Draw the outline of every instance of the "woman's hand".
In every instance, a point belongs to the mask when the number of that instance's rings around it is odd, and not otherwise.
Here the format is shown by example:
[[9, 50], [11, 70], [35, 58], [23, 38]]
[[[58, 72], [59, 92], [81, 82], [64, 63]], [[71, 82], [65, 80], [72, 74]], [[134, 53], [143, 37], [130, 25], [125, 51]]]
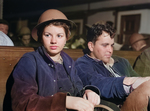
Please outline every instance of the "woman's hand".
[[86, 99], [91, 102], [94, 106], [100, 104], [100, 96], [94, 92], [90, 90], [85, 90], [85, 94], [83, 96], [84, 99]]
[[66, 108], [68, 109], [72, 109], [80, 111], [93, 111], [94, 109], [94, 105], [90, 102], [89, 101], [79, 97], [67, 96], [66, 99]]

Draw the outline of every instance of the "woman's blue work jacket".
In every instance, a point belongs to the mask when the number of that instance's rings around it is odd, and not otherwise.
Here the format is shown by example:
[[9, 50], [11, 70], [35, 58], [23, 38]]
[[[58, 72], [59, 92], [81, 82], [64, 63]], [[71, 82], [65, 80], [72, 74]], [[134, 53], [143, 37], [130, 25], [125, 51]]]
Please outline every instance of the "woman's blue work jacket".
[[[67, 93], [57, 92], [58, 87], [57, 84], [57, 80], [55, 76], [56, 72], [55, 62], [46, 54], [45, 48], [41, 46], [36, 51], [27, 53], [23, 55], [23, 56], [18, 63], [13, 72], [14, 83], [12, 89], [11, 93], [12, 101], [12, 108], [14, 111], [21, 110], [27, 110], [44, 111], [50, 110], [65, 111], [66, 102], [66, 94], [69, 94]], [[83, 89], [83, 85], [81, 81], [76, 73], [74, 66], [74, 62], [67, 54], [62, 51], [61, 54], [61, 58], [62, 56], [64, 66], [68, 75], [68, 76], [73, 84], [74, 94], [73, 96], [76, 96], [79, 91]], [[62, 88], [70, 88], [69, 84], [62, 83]]]

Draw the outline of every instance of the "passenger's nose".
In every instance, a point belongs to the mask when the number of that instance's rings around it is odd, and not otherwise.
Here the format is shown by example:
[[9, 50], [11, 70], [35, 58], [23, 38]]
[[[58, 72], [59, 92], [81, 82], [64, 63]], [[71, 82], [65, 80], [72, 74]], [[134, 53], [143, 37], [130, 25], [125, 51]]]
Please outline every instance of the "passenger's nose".
[[52, 45], [53, 44], [57, 43], [56, 37], [52, 37], [51, 40]]
[[108, 51], [112, 53], [113, 49], [113, 47], [112, 46], [108, 46]]

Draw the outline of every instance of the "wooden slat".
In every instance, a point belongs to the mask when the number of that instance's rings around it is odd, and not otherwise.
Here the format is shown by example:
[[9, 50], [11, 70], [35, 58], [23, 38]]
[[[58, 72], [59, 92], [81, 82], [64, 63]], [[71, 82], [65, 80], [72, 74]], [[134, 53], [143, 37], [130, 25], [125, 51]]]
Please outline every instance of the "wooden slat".
[[142, 53], [139, 51], [115, 51], [114, 50], [113, 55], [116, 55], [127, 59], [131, 65], [132, 67], [134, 63], [134, 62], [138, 56], [139, 55]]
[[82, 51], [82, 49], [64, 49], [63, 51], [67, 53], [73, 60], [75, 60], [80, 57], [84, 55]]

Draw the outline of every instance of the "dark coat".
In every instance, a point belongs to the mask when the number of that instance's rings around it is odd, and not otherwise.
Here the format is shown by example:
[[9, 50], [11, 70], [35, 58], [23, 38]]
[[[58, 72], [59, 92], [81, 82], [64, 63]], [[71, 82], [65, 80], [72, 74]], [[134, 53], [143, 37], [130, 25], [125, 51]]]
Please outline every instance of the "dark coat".
[[150, 76], [150, 47], [146, 49], [137, 57], [137, 58], [133, 66], [134, 70], [141, 76], [143, 77]]
[[[15, 111], [35, 110], [36, 111], [46, 111], [50, 110], [54, 111], [65, 111], [66, 107], [66, 98], [67, 92], [68, 94], [70, 90], [74, 90], [73, 96], [80, 95], [82, 95], [78, 92], [83, 89], [83, 85], [81, 81], [76, 73], [74, 66], [74, 62], [66, 53], [62, 52], [61, 51], [61, 56], [63, 60], [64, 66], [68, 75], [68, 77], [72, 83], [72, 85], [65, 81], [64, 80], [62, 84], [61, 82], [61, 88], [63, 92], [57, 90], [59, 86], [58, 85], [57, 83], [58, 79], [56, 78], [57, 68], [55, 63], [47, 54], [44, 48], [45, 47], [39, 47], [35, 52], [31, 52], [24, 54], [22, 58], [21, 58], [13, 72], [13, 76], [14, 82], [11, 92], [12, 104], [12, 109]], [[83, 92], [85, 91], [80, 91]]]
[[78, 58], [76, 62], [75, 61], [75, 66], [77, 70], [77, 73], [81, 79], [84, 85], [84, 86], [89, 85], [94, 85], [98, 87], [101, 93], [101, 98], [112, 102], [117, 104], [121, 104], [125, 99], [128, 96], [125, 91], [123, 85], [123, 81], [126, 76], [130, 77], [131, 76], [139, 76], [132, 68], [130, 64], [126, 59], [119, 57], [115, 56], [113, 57], [115, 62], [114, 61], [114, 65], [112, 67], [113, 70], [121, 76], [122, 77], [113, 77], [111, 73], [105, 68], [102, 61], [96, 61], [88, 56], [89, 55], [85, 55], [82, 57]]

